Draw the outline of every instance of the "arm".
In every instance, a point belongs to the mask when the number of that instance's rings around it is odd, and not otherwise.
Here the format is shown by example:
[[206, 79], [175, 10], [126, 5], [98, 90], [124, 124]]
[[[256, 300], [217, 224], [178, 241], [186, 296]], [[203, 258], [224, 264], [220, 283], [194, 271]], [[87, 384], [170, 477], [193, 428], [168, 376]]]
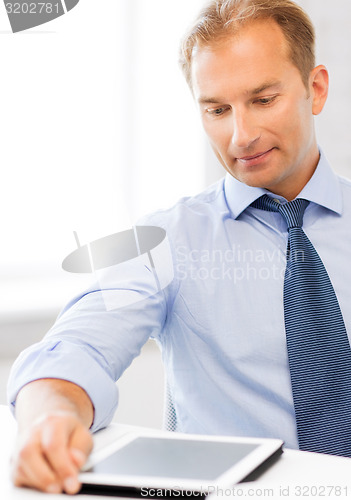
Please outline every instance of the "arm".
[[[94, 431], [107, 426], [111, 420], [118, 401], [118, 392], [115, 382], [134, 358], [152, 333], [159, 328], [161, 303], [153, 296], [146, 305], [140, 302], [138, 308], [126, 308], [108, 313], [102, 308], [97, 307], [98, 293], [86, 295], [78, 304], [60, 317], [49, 334], [40, 342], [26, 349], [15, 362], [9, 378], [8, 401], [19, 423], [18, 437], [13, 459], [12, 478], [15, 485], [32, 487], [45, 491], [75, 493], [79, 488], [77, 474], [92, 446], [89, 430]], [[78, 449], [83, 455], [73, 449]]]
[[93, 406], [86, 392], [78, 386], [65, 380], [51, 379], [41, 379], [30, 383], [23, 387], [19, 393], [16, 402], [16, 415], [18, 422], [18, 437], [12, 460], [12, 477], [15, 485], [33, 487], [46, 492], [58, 493], [64, 491], [68, 493], [76, 493], [80, 487], [77, 477], [78, 472], [85, 461], [92, 448], [92, 438], [89, 429], [93, 421], [94, 411]]
[[[106, 276], [99, 273], [99, 282], [67, 305], [52, 328], [42, 341], [26, 349], [15, 362], [9, 378], [8, 389], [8, 401], [19, 422], [19, 436], [13, 462], [13, 479], [16, 485], [29, 486], [44, 490], [74, 492], [80, 488], [76, 481], [78, 468], [85, 460], [91, 446], [89, 428], [93, 432], [108, 425], [111, 421], [118, 402], [118, 391], [115, 383], [137, 355], [150, 336], [155, 337], [159, 335], [166, 320], [167, 304], [170, 289], [160, 291], [153, 272], [143, 259], [106, 269]], [[163, 258], [161, 267], [167, 272], [172, 263]], [[72, 485], [63, 482], [70, 477]], [[63, 380], [68, 378], [70, 383]]]

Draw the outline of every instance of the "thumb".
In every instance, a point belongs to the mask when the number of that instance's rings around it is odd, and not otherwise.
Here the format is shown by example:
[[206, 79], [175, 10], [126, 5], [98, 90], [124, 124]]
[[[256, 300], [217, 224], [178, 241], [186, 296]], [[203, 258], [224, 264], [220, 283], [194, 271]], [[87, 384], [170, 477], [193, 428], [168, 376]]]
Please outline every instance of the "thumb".
[[75, 431], [72, 435], [70, 441], [69, 446], [70, 454], [73, 460], [79, 469], [83, 466], [87, 459], [93, 447], [93, 440], [90, 432], [84, 427], [80, 426]]

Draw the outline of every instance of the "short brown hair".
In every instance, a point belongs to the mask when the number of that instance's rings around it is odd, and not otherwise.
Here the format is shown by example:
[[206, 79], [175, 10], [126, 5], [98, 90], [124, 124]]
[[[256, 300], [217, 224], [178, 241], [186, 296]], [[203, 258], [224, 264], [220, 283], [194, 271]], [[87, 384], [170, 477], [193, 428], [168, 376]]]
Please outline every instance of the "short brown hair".
[[192, 81], [191, 75], [193, 52], [196, 47], [209, 45], [220, 42], [233, 35], [243, 26], [255, 20], [273, 20], [280, 26], [288, 43], [292, 63], [299, 69], [303, 81], [307, 89], [310, 72], [315, 66], [315, 33], [313, 25], [309, 17], [303, 9], [291, 0], [211, 0], [201, 12], [193, 25], [182, 41], [180, 52], [180, 66], [191, 89]]

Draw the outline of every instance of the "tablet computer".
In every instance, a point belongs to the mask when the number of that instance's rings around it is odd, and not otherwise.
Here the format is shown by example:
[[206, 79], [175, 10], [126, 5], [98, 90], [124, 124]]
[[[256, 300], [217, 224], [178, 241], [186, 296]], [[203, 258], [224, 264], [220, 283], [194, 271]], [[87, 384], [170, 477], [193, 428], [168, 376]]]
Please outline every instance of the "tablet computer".
[[282, 440], [209, 436], [174, 433], [159, 433], [155, 434], [130, 432], [92, 455], [79, 477], [86, 493], [91, 486], [96, 492], [96, 488], [101, 489], [139, 490], [142, 497], [161, 496], [161, 490], [194, 492], [205, 495], [221, 484], [235, 484], [243, 480], [257, 469], [282, 453]]

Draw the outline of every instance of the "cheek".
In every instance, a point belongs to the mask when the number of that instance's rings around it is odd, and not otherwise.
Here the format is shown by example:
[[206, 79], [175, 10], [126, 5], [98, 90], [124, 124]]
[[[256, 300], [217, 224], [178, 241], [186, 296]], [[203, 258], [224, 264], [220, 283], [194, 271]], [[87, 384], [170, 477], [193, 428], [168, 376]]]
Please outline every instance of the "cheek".
[[[218, 123], [207, 123], [207, 125], [203, 119], [203, 127], [206, 134], [208, 138], [213, 151], [218, 160], [223, 167], [227, 170], [228, 156], [228, 144], [230, 144], [230, 134], [228, 134], [223, 129]], [[224, 138], [229, 136], [229, 139]]]
[[230, 128], [226, 122], [226, 120], [220, 120], [222, 121], [204, 123], [206, 122], [204, 120], [203, 123], [204, 129], [208, 137], [213, 148], [224, 153], [228, 148], [231, 142], [231, 132]]
[[308, 107], [305, 102], [298, 102], [289, 102], [279, 109], [279, 113], [272, 117], [272, 121], [278, 134], [283, 142], [293, 143], [300, 142], [306, 135], [311, 128], [311, 119], [312, 115], [308, 113]]

